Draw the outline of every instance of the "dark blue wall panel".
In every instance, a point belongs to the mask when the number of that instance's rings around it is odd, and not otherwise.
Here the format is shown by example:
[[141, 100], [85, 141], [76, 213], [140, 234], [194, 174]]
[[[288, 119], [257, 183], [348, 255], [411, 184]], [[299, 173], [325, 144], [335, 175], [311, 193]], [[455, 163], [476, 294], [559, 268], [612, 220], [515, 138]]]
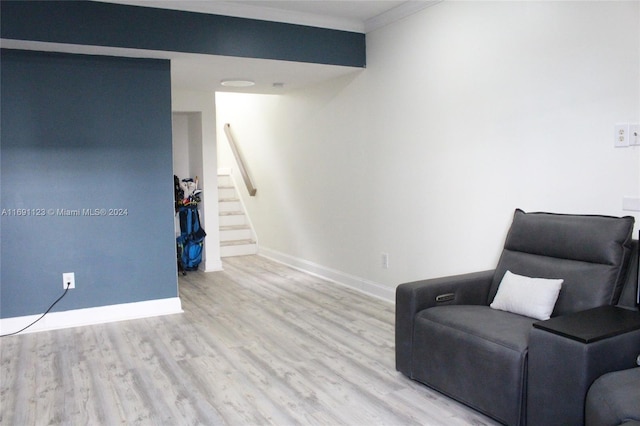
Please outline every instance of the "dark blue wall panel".
[[170, 64], [165, 61], [2, 50], [0, 59], [1, 145], [1, 250], [0, 317], [5, 318], [41, 313], [62, 291], [62, 272], [76, 272], [76, 287], [57, 306], [56, 311], [177, 297], [173, 212]]
[[305, 26], [215, 15], [86, 1], [1, 1], [1, 37], [11, 39], [158, 50], [293, 61], [360, 67], [365, 67], [365, 34]]

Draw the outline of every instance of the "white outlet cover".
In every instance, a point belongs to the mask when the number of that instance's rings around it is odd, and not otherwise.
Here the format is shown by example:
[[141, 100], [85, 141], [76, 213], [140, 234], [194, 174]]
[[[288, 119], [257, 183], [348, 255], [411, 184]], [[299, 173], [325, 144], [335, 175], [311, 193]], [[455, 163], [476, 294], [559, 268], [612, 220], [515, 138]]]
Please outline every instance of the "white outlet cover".
[[615, 125], [614, 138], [614, 147], [629, 147], [629, 123], [619, 123]]
[[72, 271], [67, 273], [63, 273], [63, 289], [67, 289], [67, 284], [67, 283], [71, 283], [70, 284], [68, 288], [70, 289], [74, 289], [75, 287], [75, 275]]

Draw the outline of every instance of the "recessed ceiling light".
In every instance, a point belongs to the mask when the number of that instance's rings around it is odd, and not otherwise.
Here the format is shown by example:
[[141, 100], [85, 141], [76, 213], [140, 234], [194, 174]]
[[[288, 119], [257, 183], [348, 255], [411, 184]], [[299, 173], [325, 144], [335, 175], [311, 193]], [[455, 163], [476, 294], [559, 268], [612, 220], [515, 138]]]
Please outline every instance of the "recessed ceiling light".
[[221, 85], [227, 87], [247, 87], [254, 86], [255, 82], [250, 80], [242, 79], [227, 79], [221, 81]]

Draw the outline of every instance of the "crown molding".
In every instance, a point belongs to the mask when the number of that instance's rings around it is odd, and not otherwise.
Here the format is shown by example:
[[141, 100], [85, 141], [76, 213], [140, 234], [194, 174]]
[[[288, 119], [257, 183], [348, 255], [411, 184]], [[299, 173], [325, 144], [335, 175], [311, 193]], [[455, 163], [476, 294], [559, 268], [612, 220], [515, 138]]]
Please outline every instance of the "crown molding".
[[183, 0], [179, 1], [165, 0], [93, 0], [103, 2], [123, 4], [137, 6], [186, 11], [261, 20], [331, 29], [361, 33], [365, 32], [365, 24], [360, 20], [321, 15], [290, 10], [259, 6], [227, 1]]
[[277, 22], [361, 33], [367, 33], [399, 20], [439, 3], [444, 0], [410, 0], [363, 22], [357, 19], [344, 18], [262, 6], [231, 1], [173, 0], [93, 0], [103, 2], [186, 11]]
[[445, 0], [410, 0], [412, 1], [407, 1], [398, 6], [369, 19], [364, 22], [364, 32], [368, 33], [402, 19], [441, 2]]

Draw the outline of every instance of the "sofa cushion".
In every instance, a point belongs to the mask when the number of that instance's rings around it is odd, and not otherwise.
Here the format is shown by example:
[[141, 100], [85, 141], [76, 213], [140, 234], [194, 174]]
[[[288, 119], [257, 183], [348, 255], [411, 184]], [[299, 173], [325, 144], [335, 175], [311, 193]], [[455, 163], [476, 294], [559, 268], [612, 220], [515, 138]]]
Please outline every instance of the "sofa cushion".
[[458, 400], [507, 424], [518, 424], [524, 414], [523, 399], [529, 332], [535, 319], [477, 305], [450, 305], [430, 308], [417, 313], [415, 320], [412, 357], [412, 378], [422, 382]]
[[488, 301], [494, 300], [499, 284], [507, 270], [524, 276], [564, 280], [558, 299], [553, 312], [552, 316], [574, 312], [604, 305], [617, 303], [626, 273], [626, 261], [630, 255], [634, 218], [630, 217], [621, 218], [605, 216], [569, 215], [546, 213], [526, 213], [521, 210], [516, 210], [493, 281]]
[[547, 279], [526, 277], [507, 271], [504, 276], [500, 284], [495, 297], [493, 301], [490, 305], [491, 308], [501, 310], [542, 320], [549, 319], [555, 305], [563, 280], [561, 279]]
[[590, 426], [619, 425], [629, 421], [640, 421], [640, 367], [626, 370], [609, 373], [602, 376], [593, 383], [588, 392], [585, 410], [585, 425]]

